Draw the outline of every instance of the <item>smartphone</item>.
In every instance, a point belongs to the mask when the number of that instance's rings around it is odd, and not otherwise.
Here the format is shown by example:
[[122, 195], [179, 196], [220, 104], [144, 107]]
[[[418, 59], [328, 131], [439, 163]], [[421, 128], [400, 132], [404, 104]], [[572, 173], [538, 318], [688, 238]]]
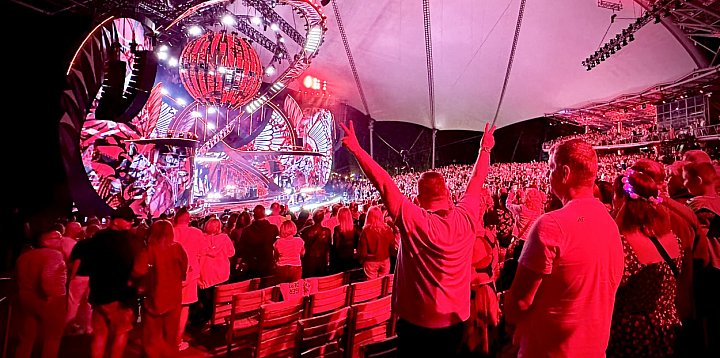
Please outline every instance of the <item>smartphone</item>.
[[363, 204], [359, 204], [358, 207], [358, 211], [361, 212], [363, 211], [364, 207], [364, 205]]

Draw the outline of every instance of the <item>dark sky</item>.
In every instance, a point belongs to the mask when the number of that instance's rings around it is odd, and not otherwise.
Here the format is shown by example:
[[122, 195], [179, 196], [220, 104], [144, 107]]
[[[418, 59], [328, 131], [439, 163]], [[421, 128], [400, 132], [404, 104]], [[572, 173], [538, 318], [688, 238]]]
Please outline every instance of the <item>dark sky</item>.
[[[74, 14], [50, 16], [10, 3], [7, 13], [15, 22], [29, 25], [5, 37], [5, 62], [10, 64], [4, 71], [11, 77], [5, 92], [11, 95], [6, 100], [6, 107], [12, 109], [5, 119], [7, 128], [2, 141], [5, 160], [5, 198], [1, 201], [5, 210], [20, 209], [25, 215], [54, 214], [68, 211], [72, 202], [67, 191], [65, 176], [58, 148], [57, 127], [60, 115], [59, 100], [64, 84], [65, 72], [74, 51], [90, 28], [90, 19]], [[418, 171], [430, 167], [431, 130], [411, 123], [378, 122], [376, 126], [375, 153], [377, 160], [391, 171], [403, 165], [402, 156], [395, 151], [407, 150], [406, 160]], [[496, 134], [497, 147], [493, 159], [503, 161], [527, 161], [540, 158], [539, 148], [544, 138], [568, 130], [548, 125], [548, 121], [541, 118], [502, 128]], [[437, 166], [455, 163], [473, 163], [477, 154], [480, 133], [465, 131], [443, 131], [437, 135]], [[358, 170], [342, 148], [336, 159], [336, 168], [342, 172]], [[351, 108], [348, 116], [360, 122], [368, 120], [363, 115]], [[367, 143], [367, 127], [360, 130], [361, 143]]]

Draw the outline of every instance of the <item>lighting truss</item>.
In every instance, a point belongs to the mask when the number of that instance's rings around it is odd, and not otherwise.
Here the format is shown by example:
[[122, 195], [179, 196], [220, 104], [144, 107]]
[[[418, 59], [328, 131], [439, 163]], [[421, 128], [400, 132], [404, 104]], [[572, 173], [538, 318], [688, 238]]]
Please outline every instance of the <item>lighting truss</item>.
[[623, 6], [621, 2], [617, 2], [602, 0], [598, 0], [598, 7], [608, 9], [615, 11], [619, 11], [623, 9]]
[[654, 23], [659, 23], [662, 18], [670, 15], [671, 10], [678, 6], [679, 1], [673, 0], [658, 0], [651, 5], [648, 10], [633, 23], [612, 38], [582, 62], [582, 66], [589, 71], [634, 40], [634, 33], [654, 19]]

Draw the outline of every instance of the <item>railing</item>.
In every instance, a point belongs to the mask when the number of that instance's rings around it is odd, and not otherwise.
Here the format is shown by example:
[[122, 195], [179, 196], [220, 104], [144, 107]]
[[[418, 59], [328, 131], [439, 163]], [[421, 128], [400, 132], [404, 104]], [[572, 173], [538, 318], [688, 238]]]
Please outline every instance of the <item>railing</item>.
[[720, 135], [720, 124], [718, 125], [713, 125], [700, 128], [697, 129], [697, 132], [696, 137], [700, 138], [705, 137], [712, 136], [716, 136]]
[[[689, 128], [675, 131], [674, 138], [670, 138], [670, 132], [656, 133], [651, 133], [642, 135], [638, 135], [609, 140], [602, 140], [593, 144], [593, 146], [598, 147], [620, 146], [630, 144], [638, 144], [661, 141], [685, 137], [694, 137], [700, 139], [713, 136], [720, 136], [720, 125], [713, 125], [697, 128]], [[546, 152], [549, 152], [555, 142], [544, 142], [541, 149]]]

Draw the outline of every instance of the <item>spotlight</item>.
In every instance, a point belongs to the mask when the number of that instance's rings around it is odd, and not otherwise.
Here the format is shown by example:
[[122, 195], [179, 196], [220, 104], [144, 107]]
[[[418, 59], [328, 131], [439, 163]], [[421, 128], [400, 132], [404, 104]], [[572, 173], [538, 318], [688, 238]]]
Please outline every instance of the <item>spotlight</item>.
[[190, 114], [191, 117], [194, 118], [198, 118], [202, 117], [202, 114], [198, 111], [192, 111]]
[[217, 109], [214, 107], [212, 106], [208, 108], [208, 113], [213, 114], [217, 112]]
[[235, 25], [236, 22], [234, 16], [230, 15], [232, 14], [227, 14], [222, 17], [221, 21], [224, 25], [229, 26]]
[[266, 75], [270, 76], [274, 74], [275, 74], [276, 70], [274, 66], [272, 65], [268, 65], [270, 66], [266, 67], [265, 72]]
[[168, 46], [164, 45], [161, 45], [158, 49], [159, 52], [167, 52], [168, 50]]
[[174, 57], [171, 57], [168, 61], [168, 65], [171, 67], [175, 67], [178, 66], [178, 59]]
[[215, 125], [213, 123], [209, 122], [206, 123], [207, 128], [211, 130], [215, 129]]
[[168, 53], [166, 52], [158, 52], [157, 55], [158, 59], [161, 60], [166, 60], [168, 57]]
[[262, 23], [262, 19], [261, 18], [257, 16], [253, 16], [250, 21], [253, 25], [260, 25]]
[[190, 36], [198, 36], [202, 35], [203, 31], [201, 27], [196, 25], [192, 25], [194, 26], [189, 27], [187, 31]]
[[279, 32], [280, 28], [279, 27], [276, 23], [272, 23], [270, 26], [270, 29], [275, 32]]
[[170, 93], [169, 92], [166, 88], [161, 88], [160, 93], [161, 91], [161, 94], [166, 96]]
[[176, 101], [176, 103], [182, 106], [185, 106], [187, 103], [185, 99], [181, 98], [178, 98], [174, 101]]

